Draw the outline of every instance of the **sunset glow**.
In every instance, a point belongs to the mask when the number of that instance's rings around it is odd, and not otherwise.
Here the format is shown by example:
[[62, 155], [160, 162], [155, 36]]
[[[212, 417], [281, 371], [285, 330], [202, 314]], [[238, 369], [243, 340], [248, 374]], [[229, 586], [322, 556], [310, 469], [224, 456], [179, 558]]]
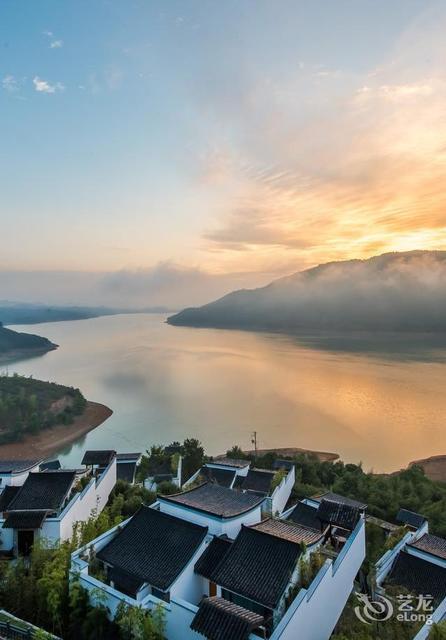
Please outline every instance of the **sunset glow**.
[[446, 14], [444, 3], [400, 0], [379, 7], [375, 2], [298, 3], [289, 1], [247, 3], [232, 1], [216, 7], [203, 2], [181, 3], [114, 2], [94, 5], [83, 3], [89, 19], [49, 0], [34, 4], [20, 20], [14, 3], [4, 3], [0, 9], [2, 41], [7, 43], [2, 55], [2, 190], [0, 264], [2, 271], [155, 272], [167, 264], [178, 272], [195, 270], [209, 278], [228, 278], [226, 287], [255, 285], [321, 262], [416, 249], [445, 249], [446, 241], [446, 76], [444, 67]]

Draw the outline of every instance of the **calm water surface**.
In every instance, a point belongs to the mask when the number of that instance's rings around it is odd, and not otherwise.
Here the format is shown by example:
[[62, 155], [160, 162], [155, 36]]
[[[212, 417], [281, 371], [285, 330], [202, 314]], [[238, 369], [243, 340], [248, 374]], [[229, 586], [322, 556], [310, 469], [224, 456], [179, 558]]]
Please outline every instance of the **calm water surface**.
[[87, 398], [109, 405], [115, 412], [110, 419], [63, 453], [63, 464], [77, 465], [85, 448], [114, 448], [121, 451], [144, 450], [153, 443], [166, 443], [192, 436], [201, 439], [209, 453], [217, 454], [236, 444], [246, 448], [250, 447], [250, 432], [257, 429], [259, 447], [292, 446], [337, 452], [347, 461], [362, 461], [365, 468], [385, 471], [399, 469], [413, 459], [446, 452], [446, 347], [427, 338], [420, 347], [410, 336], [377, 340], [366, 337], [292, 337], [246, 332], [170, 327], [160, 315], [127, 315], [13, 328], [43, 335], [61, 346], [57, 351], [9, 365], [9, 371], [79, 387]]

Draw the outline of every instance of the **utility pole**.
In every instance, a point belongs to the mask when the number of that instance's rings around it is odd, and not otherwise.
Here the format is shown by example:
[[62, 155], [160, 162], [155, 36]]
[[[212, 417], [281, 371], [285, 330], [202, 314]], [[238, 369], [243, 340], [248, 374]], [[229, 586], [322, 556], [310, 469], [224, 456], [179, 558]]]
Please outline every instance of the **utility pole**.
[[252, 432], [251, 442], [254, 446], [255, 456], [256, 459], [257, 457], [257, 431], [253, 431], [255, 432]]

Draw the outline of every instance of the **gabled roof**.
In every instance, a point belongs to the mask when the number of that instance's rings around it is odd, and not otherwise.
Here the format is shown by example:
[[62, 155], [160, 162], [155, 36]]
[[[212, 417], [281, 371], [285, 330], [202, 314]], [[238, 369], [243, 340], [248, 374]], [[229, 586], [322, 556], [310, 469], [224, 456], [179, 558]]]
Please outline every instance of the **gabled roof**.
[[252, 528], [289, 541], [299, 544], [303, 543], [307, 545], [312, 545], [321, 540], [324, 534], [321, 532], [306, 528], [292, 522], [279, 520], [277, 519], [269, 518], [259, 523], [252, 526]]
[[39, 465], [39, 470], [41, 471], [58, 470], [61, 468], [61, 464], [59, 460], [57, 459], [53, 459], [55, 460], [50, 460], [43, 462]]
[[360, 518], [360, 513], [359, 509], [344, 503], [340, 503], [325, 499], [320, 502], [317, 515], [322, 525], [325, 523], [335, 525], [348, 530], [353, 530], [357, 524]]
[[318, 514], [318, 509], [314, 507], [303, 502], [298, 502], [288, 517], [288, 519], [298, 524], [308, 528], [320, 531], [321, 527], [321, 524], [317, 514]]
[[116, 452], [113, 450], [87, 450], [84, 455], [81, 464], [88, 466], [91, 465], [97, 465], [103, 467], [107, 466], [113, 459], [116, 455]]
[[222, 537], [214, 536], [214, 537], [204, 552], [195, 564], [194, 572], [210, 580], [211, 575], [223, 558], [231, 546], [233, 541], [226, 537]]
[[257, 507], [263, 502], [265, 498], [246, 493], [238, 493], [228, 488], [209, 483], [204, 483], [194, 488], [184, 492], [167, 496], [159, 496], [160, 503], [165, 501], [187, 507], [196, 510], [223, 518], [230, 518], [240, 515]]
[[118, 462], [123, 461], [138, 461], [141, 457], [141, 452], [133, 452], [131, 453], [118, 453], [116, 457], [117, 457]]
[[130, 483], [134, 483], [136, 468], [136, 462], [123, 462], [118, 464], [116, 468], [117, 472], [117, 480], [123, 480]]
[[47, 514], [45, 510], [36, 511], [13, 511], [8, 513], [2, 528], [19, 529], [40, 529]]
[[220, 597], [204, 598], [199, 605], [198, 610], [190, 626], [192, 630], [196, 631], [210, 640], [247, 640], [251, 632], [263, 624], [263, 618], [259, 615], [230, 602]]
[[399, 554], [386, 580], [387, 583], [403, 587], [412, 593], [426, 596], [430, 595], [438, 605], [446, 596], [446, 569], [409, 553], [402, 551]]
[[295, 543], [264, 532], [251, 527], [242, 526], [241, 530], [231, 547], [212, 575], [212, 581], [224, 588], [271, 609], [275, 609], [279, 602], [288, 584], [301, 553], [301, 546]]
[[407, 545], [417, 549], [446, 560], [446, 539], [426, 533], [420, 538], [416, 541]]
[[363, 511], [367, 508], [367, 504], [354, 499], [349, 498], [345, 496], [330, 491], [312, 498], [319, 501], [327, 500], [352, 507], [358, 509], [359, 511]]
[[426, 518], [422, 515], [412, 511], [404, 509], [400, 509], [396, 517], [396, 521], [403, 524], [408, 525], [412, 527], [417, 529], [421, 526], [426, 522]]
[[13, 486], [5, 485], [4, 489], [0, 495], [0, 512], [6, 511], [10, 503], [20, 489], [20, 486]]
[[250, 461], [248, 460], [239, 459], [224, 457], [218, 458], [211, 461], [210, 464], [226, 466], [237, 468], [244, 468], [250, 465]]
[[30, 473], [22, 486], [8, 506], [8, 511], [40, 510], [51, 511], [56, 511], [60, 509], [69, 493], [76, 475], [75, 471], [50, 471], [46, 472]]
[[26, 471], [31, 469], [39, 464], [40, 460], [38, 459], [27, 459], [25, 460], [0, 460], [0, 473], [4, 474], [9, 473], [18, 473]]
[[236, 471], [232, 470], [218, 468], [214, 468], [203, 466], [200, 471], [200, 475], [204, 477], [207, 481], [218, 484], [224, 487], [230, 487], [234, 479]]
[[270, 492], [272, 483], [275, 473], [271, 471], [258, 469], [250, 469], [246, 477], [244, 477], [240, 486], [243, 491], [252, 491], [268, 495]]
[[198, 549], [207, 534], [207, 528], [158, 511], [149, 507], [143, 506], [113, 539], [97, 553], [97, 557], [111, 566], [162, 590], [167, 590], [187, 565]]

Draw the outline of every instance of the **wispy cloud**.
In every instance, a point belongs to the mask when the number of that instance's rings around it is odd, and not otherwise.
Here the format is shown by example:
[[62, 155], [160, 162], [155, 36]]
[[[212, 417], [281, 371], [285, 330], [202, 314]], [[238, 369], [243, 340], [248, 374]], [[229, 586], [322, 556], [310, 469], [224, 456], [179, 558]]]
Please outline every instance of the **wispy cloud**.
[[[272, 264], [287, 264], [289, 270], [331, 259], [366, 256], [385, 251], [446, 247], [446, 78], [444, 63], [446, 45], [439, 24], [446, 26], [446, 15], [429, 16], [401, 37], [387, 63], [376, 69], [354, 76], [338, 71], [327, 73], [325, 69], [316, 71], [319, 78], [332, 78], [329, 86], [315, 81], [313, 94], [307, 91], [307, 108], [302, 108], [297, 75], [290, 75], [288, 81], [270, 82], [266, 92], [263, 80], [239, 82], [246, 87], [243, 96], [237, 98], [239, 110], [227, 108], [222, 99], [211, 105], [226, 127], [244, 134], [222, 139], [209, 155], [204, 177], [215, 176], [224, 183], [220, 191], [232, 194], [232, 200], [204, 233], [204, 251], [226, 269], [244, 266], [264, 268]], [[414, 59], [414, 41], [419, 52]]]
[[58, 39], [60, 40], [55, 40], [50, 43], [50, 48], [53, 49], [62, 48], [63, 44], [63, 40]]
[[14, 93], [18, 91], [18, 82], [14, 76], [12, 75], [6, 75], [2, 80], [2, 88], [9, 93]]
[[65, 88], [63, 84], [59, 82], [52, 84], [45, 80], [40, 78], [38, 75], [33, 78], [33, 83], [36, 91], [42, 93], [53, 94], [57, 92], [63, 91]]

